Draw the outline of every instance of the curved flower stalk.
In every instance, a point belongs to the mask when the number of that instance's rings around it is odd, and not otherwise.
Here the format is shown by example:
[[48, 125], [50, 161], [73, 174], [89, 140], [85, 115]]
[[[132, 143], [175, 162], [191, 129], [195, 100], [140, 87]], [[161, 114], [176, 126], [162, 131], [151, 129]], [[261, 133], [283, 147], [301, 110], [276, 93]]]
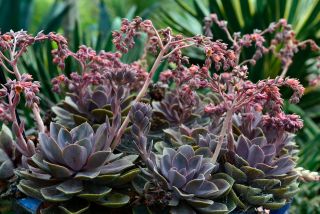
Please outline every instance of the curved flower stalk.
[[19, 169], [16, 173], [21, 179], [18, 189], [27, 195], [45, 201], [58, 204], [60, 211], [68, 212], [69, 208], [73, 203], [70, 199], [80, 198], [88, 201], [77, 208], [85, 212], [89, 207], [90, 201], [106, 207], [119, 207], [123, 206], [129, 202], [129, 196], [117, 193], [115, 189], [123, 187], [140, 171], [132, 168], [134, 166], [133, 161], [138, 157], [134, 155], [113, 154], [110, 147], [111, 142], [109, 138], [110, 126], [107, 122], [99, 126], [95, 133], [92, 128], [88, 123], [84, 123], [74, 128], [69, 131], [61, 125], [51, 122], [49, 135], [42, 133], [39, 134], [39, 147], [37, 151], [28, 162], [28, 169]]
[[[191, 146], [187, 145], [180, 146], [176, 149], [168, 148], [164, 148], [162, 155], [157, 155], [152, 152], [152, 143], [148, 143], [146, 135], [150, 127], [151, 109], [149, 105], [138, 103], [132, 107], [130, 115], [131, 120], [133, 124], [131, 131], [135, 139], [135, 144], [136, 148], [147, 167], [147, 171], [142, 169], [143, 173], [138, 180], [134, 183], [134, 187], [140, 195], [144, 195], [144, 193], [148, 193], [148, 197], [152, 197], [146, 199], [149, 203], [148, 206], [153, 207], [157, 203], [161, 206], [169, 206], [172, 213], [228, 213], [228, 208], [225, 204], [217, 202], [216, 199], [226, 193], [229, 189], [230, 185], [226, 180], [212, 177], [212, 174], [216, 167], [200, 150], [194, 150]], [[158, 202], [151, 198], [157, 196], [151, 191], [156, 186], [164, 191], [165, 194]], [[155, 202], [150, 204], [150, 200]]]

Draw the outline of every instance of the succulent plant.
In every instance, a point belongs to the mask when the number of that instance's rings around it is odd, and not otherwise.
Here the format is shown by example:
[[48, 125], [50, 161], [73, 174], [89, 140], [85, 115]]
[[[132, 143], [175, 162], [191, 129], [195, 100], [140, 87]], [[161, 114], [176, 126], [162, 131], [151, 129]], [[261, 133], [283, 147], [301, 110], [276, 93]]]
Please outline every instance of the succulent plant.
[[[17, 171], [17, 175], [21, 178], [18, 189], [27, 195], [44, 201], [53, 202], [59, 202], [59, 208], [63, 211], [68, 212], [70, 206], [67, 202], [75, 198], [81, 198], [106, 207], [120, 207], [129, 202], [129, 196], [118, 193], [115, 190], [122, 187], [132, 179], [139, 171], [138, 169], [129, 169], [134, 166], [133, 161], [138, 157], [134, 155], [123, 156], [122, 154], [113, 154], [110, 148], [111, 141], [113, 140], [112, 127], [107, 123], [101, 124], [95, 133], [92, 128], [88, 123], [84, 123], [68, 131], [65, 127], [55, 123], [50, 123], [50, 135], [43, 133], [39, 133], [39, 149], [35, 155], [28, 161], [28, 169], [21, 169]], [[81, 203], [79, 210], [86, 211], [89, 207], [89, 203]]]
[[[82, 97], [70, 93], [61, 103], [51, 108], [56, 115], [56, 121], [69, 127], [74, 127], [82, 123], [87, 122], [94, 126], [95, 128], [100, 124], [104, 123], [107, 115], [109, 118], [113, 118], [112, 104], [117, 97], [116, 96], [115, 92], [110, 85], [105, 84], [97, 87], [92, 90], [87, 89]], [[121, 115], [126, 116], [130, 108], [130, 104], [135, 97], [135, 95], [129, 93], [129, 91], [125, 91], [119, 98], [120, 100]]]
[[[147, 166], [147, 170], [142, 170], [143, 172], [134, 184], [134, 187], [141, 196], [148, 192], [155, 187], [159, 186], [165, 193], [160, 201], [163, 203], [162, 206], [169, 205], [171, 213], [183, 213], [187, 211], [189, 213], [228, 213], [228, 208], [225, 204], [217, 202], [215, 199], [227, 192], [230, 188], [230, 184], [226, 180], [218, 178], [214, 179], [211, 174], [215, 170], [216, 166], [210, 162], [209, 158], [202, 154], [202, 150], [196, 151], [189, 145], [182, 145], [176, 149], [165, 147], [161, 155], [157, 155], [152, 152], [152, 142], [148, 144], [146, 136], [150, 128], [151, 112], [150, 106], [140, 103], [138, 103], [133, 106], [131, 113], [131, 120], [133, 124], [131, 131], [135, 140], [135, 145], [142, 159]], [[155, 206], [155, 204], [150, 204], [150, 199], [147, 199], [150, 207]]]
[[[215, 199], [221, 196], [229, 190], [230, 184], [225, 180], [221, 178], [214, 178], [212, 174], [216, 167], [215, 165], [211, 163], [209, 158], [207, 158], [199, 151], [194, 151], [192, 147], [188, 145], [183, 145], [176, 150], [169, 148], [165, 148], [162, 155], [156, 157], [151, 161], [149, 161], [150, 172], [145, 173], [147, 176], [154, 175], [153, 179], [144, 186], [147, 187], [152, 186], [152, 180], [157, 180], [165, 191], [170, 193], [170, 200], [168, 200], [168, 204], [171, 208], [171, 212], [176, 213], [184, 213], [187, 209], [189, 213], [228, 213], [228, 206]], [[145, 189], [143, 190], [147, 192], [149, 190]], [[141, 190], [137, 190], [142, 194]]]
[[228, 151], [222, 156], [220, 161], [223, 166], [222, 171], [229, 175], [234, 181], [233, 188], [229, 195], [233, 200], [239, 209], [246, 210], [262, 206], [267, 209], [277, 209], [283, 206], [290, 201], [293, 196], [297, 193], [298, 189], [297, 179], [298, 175], [294, 169], [296, 164], [295, 159], [289, 152], [294, 150], [291, 143], [292, 137], [289, 133], [283, 132], [274, 142], [269, 139], [274, 139], [267, 130], [263, 130], [264, 128], [261, 124], [259, 117], [254, 117], [254, 121], [243, 120], [243, 126], [239, 128], [251, 138], [249, 138], [243, 134], [239, 135], [236, 142], [233, 142], [234, 148], [228, 148]]

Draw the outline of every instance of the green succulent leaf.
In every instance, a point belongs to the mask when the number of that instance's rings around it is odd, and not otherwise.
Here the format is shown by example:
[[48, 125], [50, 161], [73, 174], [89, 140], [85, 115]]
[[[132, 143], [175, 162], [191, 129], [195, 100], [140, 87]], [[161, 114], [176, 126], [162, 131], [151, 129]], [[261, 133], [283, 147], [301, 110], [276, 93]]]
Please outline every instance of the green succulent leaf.
[[91, 184], [92, 185], [88, 184], [90, 185], [86, 185], [83, 191], [79, 194], [77, 196], [84, 199], [91, 201], [96, 201], [100, 200], [107, 195], [112, 191], [112, 188], [110, 188], [106, 186], [97, 185]]
[[67, 195], [73, 195], [81, 192], [84, 188], [82, 182], [82, 181], [72, 179], [64, 182], [57, 186], [56, 189]]
[[130, 201], [130, 197], [126, 195], [119, 193], [110, 193], [105, 197], [97, 202], [99, 204], [106, 207], [114, 208], [118, 208], [124, 206]]
[[53, 202], [61, 202], [69, 200], [72, 198], [72, 195], [67, 195], [57, 189], [56, 186], [49, 186], [51, 187], [42, 188], [40, 191], [43, 198], [48, 201]]
[[224, 214], [229, 213], [228, 207], [224, 204], [216, 202], [215, 202], [211, 205], [206, 207], [200, 208], [197, 207], [196, 209], [201, 213], [206, 214]]
[[66, 214], [79, 214], [84, 213], [89, 210], [90, 206], [90, 203], [88, 201], [82, 200], [81, 201], [77, 200], [70, 200], [72, 201], [68, 201], [68, 202], [61, 205], [58, 207]]
[[226, 173], [229, 175], [238, 182], [245, 182], [247, 181], [247, 177], [246, 174], [239, 169], [237, 168], [233, 165], [229, 163], [227, 163], [223, 166], [225, 166]]

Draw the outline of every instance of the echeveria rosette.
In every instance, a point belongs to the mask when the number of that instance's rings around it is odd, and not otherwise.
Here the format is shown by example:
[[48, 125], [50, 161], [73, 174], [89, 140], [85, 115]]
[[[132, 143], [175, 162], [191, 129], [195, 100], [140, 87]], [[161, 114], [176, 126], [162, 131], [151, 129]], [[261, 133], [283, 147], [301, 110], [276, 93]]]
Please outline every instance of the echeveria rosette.
[[296, 182], [298, 175], [294, 170], [295, 164], [294, 157], [277, 150], [277, 145], [268, 143], [267, 139], [263, 135], [250, 140], [241, 134], [235, 143], [235, 147], [234, 151], [230, 150], [223, 156], [222, 161], [224, 164], [223, 171], [234, 179], [233, 190], [230, 194], [239, 209], [248, 209], [262, 206], [267, 209], [277, 209], [285, 205], [296, 193], [298, 189], [298, 185]]
[[133, 161], [138, 157], [134, 155], [123, 156], [122, 154], [113, 154], [110, 148], [109, 129], [110, 127], [108, 123], [101, 124], [95, 133], [92, 128], [88, 123], [84, 123], [74, 128], [70, 131], [58, 124], [51, 123], [50, 128], [50, 135], [43, 133], [39, 133], [39, 149], [35, 155], [29, 160], [27, 170], [22, 169], [17, 171], [17, 175], [22, 178], [18, 186], [19, 190], [29, 196], [50, 202], [59, 202], [62, 210], [67, 209], [68, 205], [64, 206], [63, 203], [75, 198], [81, 198], [87, 201], [92, 201], [100, 205], [108, 207], [119, 207], [129, 203], [129, 196], [114, 192], [114, 190], [124, 186], [140, 171], [136, 169], [128, 170], [134, 166]]
[[[120, 108], [121, 114], [124, 117], [129, 113], [131, 103], [135, 98], [135, 91], [131, 86], [138, 82], [135, 69], [125, 67], [118, 70], [110, 71], [105, 69], [104, 73], [101, 75], [105, 78], [102, 84], [98, 86], [91, 84], [85, 86], [80, 86], [70, 91], [62, 102], [56, 106], [52, 107], [52, 111], [56, 114], [56, 121], [70, 128], [72, 128], [82, 123], [87, 122], [95, 127], [105, 122], [106, 117], [112, 118], [115, 113], [116, 115], [115, 109]], [[84, 73], [82, 79], [86, 78]]]
[[[228, 213], [228, 208], [225, 204], [218, 202], [218, 198], [224, 194], [229, 190], [230, 185], [226, 180], [218, 178], [213, 178], [212, 174], [216, 167], [215, 165], [211, 163], [209, 158], [204, 157], [204, 155], [196, 151], [189, 145], [183, 145], [176, 149], [168, 148], [164, 148], [162, 156], [151, 153], [150, 160], [149, 172], [145, 172], [147, 176], [154, 175], [155, 180], [163, 185], [164, 190], [171, 193], [171, 199], [168, 204], [172, 213], [184, 213], [187, 209], [189, 213]], [[145, 188], [151, 185], [149, 184], [145, 184]]]

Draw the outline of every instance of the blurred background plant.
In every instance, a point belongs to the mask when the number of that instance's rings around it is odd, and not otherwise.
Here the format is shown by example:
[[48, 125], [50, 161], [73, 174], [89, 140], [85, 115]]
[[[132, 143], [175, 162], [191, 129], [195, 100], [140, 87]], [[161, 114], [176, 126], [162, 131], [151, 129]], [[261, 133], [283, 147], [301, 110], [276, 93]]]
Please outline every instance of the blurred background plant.
[[[179, 32], [188, 36], [202, 33], [203, 18], [212, 13], [216, 13], [220, 19], [228, 20], [228, 27], [231, 32], [251, 33], [255, 29], [263, 29], [268, 27], [269, 23], [284, 18], [292, 25], [299, 39], [314, 39], [319, 46], [320, 42], [320, 0], [314, 0], [188, 0], [150, 0], [146, 1], [138, 0], [21, 0], [0, 0], [0, 24], [1, 32], [24, 29], [33, 34], [41, 30], [48, 32], [52, 31], [61, 33], [68, 37], [71, 49], [75, 50], [81, 43], [90, 46], [97, 50], [114, 50], [111, 40], [111, 32], [120, 26], [121, 18], [126, 18], [130, 19], [138, 15], [142, 17], [151, 19], [157, 27], [165, 27], [170, 26], [174, 31]], [[312, 53], [308, 48], [294, 57], [294, 62], [288, 70], [288, 76], [298, 78], [306, 88], [306, 93], [299, 105], [287, 104], [286, 111], [298, 113], [304, 119], [304, 129], [298, 133], [297, 140], [301, 148], [299, 164], [309, 170], [320, 171], [320, 87], [308, 86], [308, 75], [313, 74], [319, 74], [315, 59], [319, 55]], [[27, 70], [37, 80], [42, 81], [42, 109], [48, 109], [61, 98], [52, 92], [50, 83], [52, 78], [62, 73], [52, 62], [51, 51], [54, 45], [49, 43], [46, 45], [36, 46], [29, 50], [29, 55], [20, 62], [20, 70]], [[305, 184], [301, 185], [302, 190], [294, 200], [292, 212], [297, 213], [319, 213], [319, 206], [320, 184]], [[250, 78], [255, 81], [264, 78], [278, 76], [281, 71], [281, 63], [275, 58], [267, 56], [257, 62], [256, 66], [250, 72]], [[137, 43], [134, 50], [122, 57], [123, 62], [131, 62], [138, 59], [143, 51], [143, 37]], [[190, 63], [201, 64], [204, 59], [198, 57], [197, 50], [195, 49], [187, 53], [190, 58]], [[212, 29], [214, 39], [221, 39], [227, 41], [226, 34], [214, 25]], [[77, 65], [70, 60], [66, 64], [66, 75], [75, 70]], [[28, 127], [32, 127], [33, 119], [26, 113], [25, 121]], [[247, 49], [242, 58], [250, 58], [253, 54], [252, 49]], [[19, 111], [27, 111], [22, 105]], [[46, 116], [46, 111], [41, 113]]]

